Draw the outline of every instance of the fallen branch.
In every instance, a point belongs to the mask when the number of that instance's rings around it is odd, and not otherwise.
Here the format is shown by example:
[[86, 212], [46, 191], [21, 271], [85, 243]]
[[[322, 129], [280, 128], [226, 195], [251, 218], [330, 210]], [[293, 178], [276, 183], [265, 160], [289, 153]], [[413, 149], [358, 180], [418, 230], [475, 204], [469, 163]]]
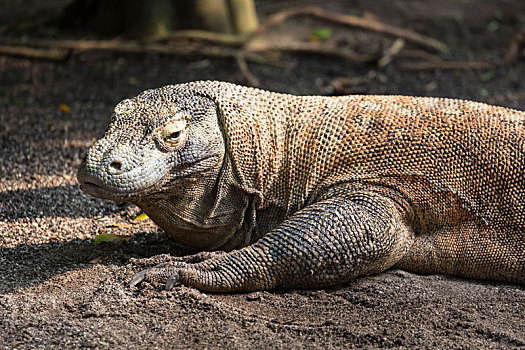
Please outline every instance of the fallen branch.
[[315, 17], [326, 21], [357, 28], [364, 29], [404, 39], [424, 47], [441, 52], [448, 52], [448, 47], [443, 43], [437, 40], [417, 33], [412, 31], [383, 23], [374, 19], [347, 15], [343, 15], [327, 11], [318, 7], [307, 7], [305, 8], [294, 8], [281, 11], [269, 17], [267, 21], [258, 27], [256, 31], [246, 40], [245, 47], [249, 47], [249, 44], [258, 36], [272, 27], [282, 23], [291, 17], [305, 15]]
[[402, 62], [397, 64], [397, 66], [400, 70], [411, 71], [438, 70], [489, 70], [494, 68], [494, 65], [488, 62], [474, 61], [469, 62], [465, 61], [448, 61], [430, 62], [426, 61], [422, 62]]
[[204, 41], [217, 44], [235, 46], [241, 46], [245, 42], [248, 37], [247, 35], [230, 34], [206, 31], [202, 30], [182, 30], [178, 31], [174, 31], [162, 36], [152, 36], [139, 39], [143, 43], [165, 42], [178, 39], [184, 39], [198, 41]]
[[45, 48], [37, 48], [16, 46], [0, 45], [0, 54], [4, 54], [8, 55], [29, 57], [34, 58], [50, 60], [57, 61], [64, 61], [69, 55], [69, 51], [61, 49]]
[[321, 55], [338, 57], [357, 63], [365, 63], [374, 61], [378, 59], [378, 55], [366, 55], [357, 53], [349, 49], [345, 49], [326, 46], [317, 43], [305, 42], [294, 42], [280, 45], [278, 44], [262, 44], [260, 43], [255, 46], [249, 48], [248, 52], [263, 52], [274, 51], [289, 52], [308, 53]]
[[[198, 55], [207, 56], [236, 58], [239, 53], [239, 49], [233, 48], [227, 48], [219, 46], [207, 46], [203, 47], [186, 45], [182, 46], [172, 46], [160, 44], [144, 44], [135, 40], [40, 40], [36, 39], [28, 40], [24, 40], [0, 37], [0, 44], [9, 44], [13, 47], [18, 48], [18, 54], [33, 57], [38, 57], [31, 52], [33, 47], [44, 48], [48, 50], [69, 50], [70, 53], [75, 54], [88, 51], [107, 51], [133, 53], [154, 53], [175, 55], [182, 56], [193, 56]], [[284, 65], [281, 61], [260, 55], [256, 53], [246, 52], [243, 59], [250, 61], [263, 64], [282, 66]]]
[[142, 46], [138, 41], [134, 40], [76, 40], [44, 39], [21, 39], [5, 37], [0, 37], [0, 43], [2, 44], [24, 46], [45, 47], [49, 47], [61, 49], [66, 49], [82, 51], [86, 50], [104, 50], [119, 49], [134, 48]]
[[[42, 40], [36, 39], [24, 40], [0, 37], [0, 44], [4, 43], [14, 45], [29, 53], [31, 46], [45, 48], [51, 48], [57, 50], [71, 50], [73, 54], [89, 51], [106, 51], [136, 53], [157, 53], [184, 56], [198, 55], [220, 57], [229, 57], [236, 58], [241, 53], [245, 60], [262, 64], [266, 64], [284, 67], [290, 66], [282, 61], [261, 55], [262, 53], [272, 51], [303, 52], [340, 57], [357, 63], [374, 61], [378, 58], [377, 56], [358, 54], [348, 49], [340, 49], [323, 46], [315, 43], [301, 42], [292, 43], [285, 45], [260, 45], [252, 50], [245, 50], [238, 48], [228, 48], [220, 46], [201, 46], [181, 45], [173, 46], [155, 43], [146, 44], [135, 40]], [[37, 57], [30, 54], [27, 55], [31, 57]]]
[[394, 56], [397, 58], [403, 58], [420, 59], [431, 62], [440, 62], [443, 60], [438, 56], [430, 53], [426, 51], [420, 50], [407, 49], [403, 49]]

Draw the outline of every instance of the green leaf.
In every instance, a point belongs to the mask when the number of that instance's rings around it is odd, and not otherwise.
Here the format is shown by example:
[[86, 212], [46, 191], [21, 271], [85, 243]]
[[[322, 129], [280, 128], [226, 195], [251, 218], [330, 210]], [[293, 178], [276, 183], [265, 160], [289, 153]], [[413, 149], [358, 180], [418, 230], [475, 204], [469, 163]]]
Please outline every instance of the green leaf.
[[149, 219], [148, 215], [144, 213], [139, 214], [136, 218], [132, 221], [142, 221], [148, 219]]
[[105, 233], [101, 233], [94, 238], [94, 242], [95, 244], [99, 244], [103, 242], [113, 242], [120, 238], [119, 237], [119, 236], [113, 234]]
[[326, 40], [330, 38], [332, 34], [332, 30], [329, 28], [321, 28], [317, 29], [313, 29], [310, 34], [310, 37], [315, 40], [319, 40], [322, 41]]
[[494, 20], [495, 21], [491, 21], [487, 26], [487, 29], [492, 32], [493, 32], [497, 31], [500, 27], [500, 26], [499, 22]]

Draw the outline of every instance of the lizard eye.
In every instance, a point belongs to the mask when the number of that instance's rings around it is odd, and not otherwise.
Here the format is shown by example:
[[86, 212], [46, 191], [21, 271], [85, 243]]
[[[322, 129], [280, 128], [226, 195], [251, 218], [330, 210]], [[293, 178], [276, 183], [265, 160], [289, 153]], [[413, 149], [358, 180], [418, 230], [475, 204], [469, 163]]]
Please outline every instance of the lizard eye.
[[175, 142], [179, 139], [181, 135], [181, 131], [176, 131], [167, 136], [166, 140], [170, 142]]
[[170, 147], [174, 147], [181, 144], [186, 133], [185, 131], [186, 123], [183, 121], [175, 121], [165, 125], [161, 132], [161, 135], [165, 144]]

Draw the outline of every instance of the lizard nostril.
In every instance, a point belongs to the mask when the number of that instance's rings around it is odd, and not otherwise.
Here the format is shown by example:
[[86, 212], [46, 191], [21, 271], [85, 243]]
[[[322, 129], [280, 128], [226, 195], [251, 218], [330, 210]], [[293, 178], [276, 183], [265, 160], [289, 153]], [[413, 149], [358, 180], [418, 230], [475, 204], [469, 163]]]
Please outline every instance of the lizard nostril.
[[120, 161], [112, 161], [109, 165], [110, 169], [114, 170], [112, 171], [120, 172], [122, 168], [122, 162]]

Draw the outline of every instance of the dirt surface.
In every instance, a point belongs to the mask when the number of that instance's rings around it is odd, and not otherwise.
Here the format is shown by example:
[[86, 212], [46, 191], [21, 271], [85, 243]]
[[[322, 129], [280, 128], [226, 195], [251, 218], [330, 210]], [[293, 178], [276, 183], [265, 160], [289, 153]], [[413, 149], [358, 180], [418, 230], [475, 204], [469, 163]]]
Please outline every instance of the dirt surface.
[[[131, 223], [140, 211], [132, 205], [98, 200], [82, 194], [75, 180], [76, 168], [87, 147], [104, 132], [114, 104], [147, 88], [200, 79], [220, 79], [243, 84], [243, 78], [232, 60], [196, 57], [184, 59], [154, 55], [120, 55], [105, 53], [85, 53], [60, 63], [0, 56], [0, 348], [257, 348], [525, 348], [525, 287], [466, 280], [440, 276], [421, 276], [397, 270], [362, 279], [337, 288], [318, 290], [281, 290], [229, 295], [209, 294], [181, 286], [167, 293], [148, 284], [132, 289], [125, 286], [135, 272], [166, 259], [168, 254], [180, 256], [192, 252], [169, 238], [151, 222]], [[394, 64], [379, 69], [375, 64], [355, 64], [338, 59], [309, 55], [286, 55], [281, 58], [295, 64], [291, 69], [253, 64], [249, 67], [266, 89], [300, 94], [326, 94], [335, 92], [329, 83], [336, 77], [358, 78], [345, 92], [426, 95], [466, 98], [525, 110], [525, 57], [509, 66], [487, 71], [402, 71]], [[342, 13], [372, 14], [389, 23], [409, 28], [445, 41], [452, 49], [445, 59], [498, 61], [511, 38], [525, 22], [525, 1], [503, 1], [340, 1], [325, 1], [324, 8]], [[262, 17], [288, 6], [319, 3], [312, 1], [259, 1], [258, 9]], [[298, 18], [279, 30], [301, 36], [313, 27], [326, 25]], [[362, 50], [393, 40], [356, 31]], [[93, 238], [102, 232], [131, 236], [127, 242], [94, 244]], [[71, 114], [60, 110], [60, 103], [71, 107]], [[1, 1], [0, 8], [7, 8], [16, 2]], [[11, 20], [24, 13], [13, 8]]]

